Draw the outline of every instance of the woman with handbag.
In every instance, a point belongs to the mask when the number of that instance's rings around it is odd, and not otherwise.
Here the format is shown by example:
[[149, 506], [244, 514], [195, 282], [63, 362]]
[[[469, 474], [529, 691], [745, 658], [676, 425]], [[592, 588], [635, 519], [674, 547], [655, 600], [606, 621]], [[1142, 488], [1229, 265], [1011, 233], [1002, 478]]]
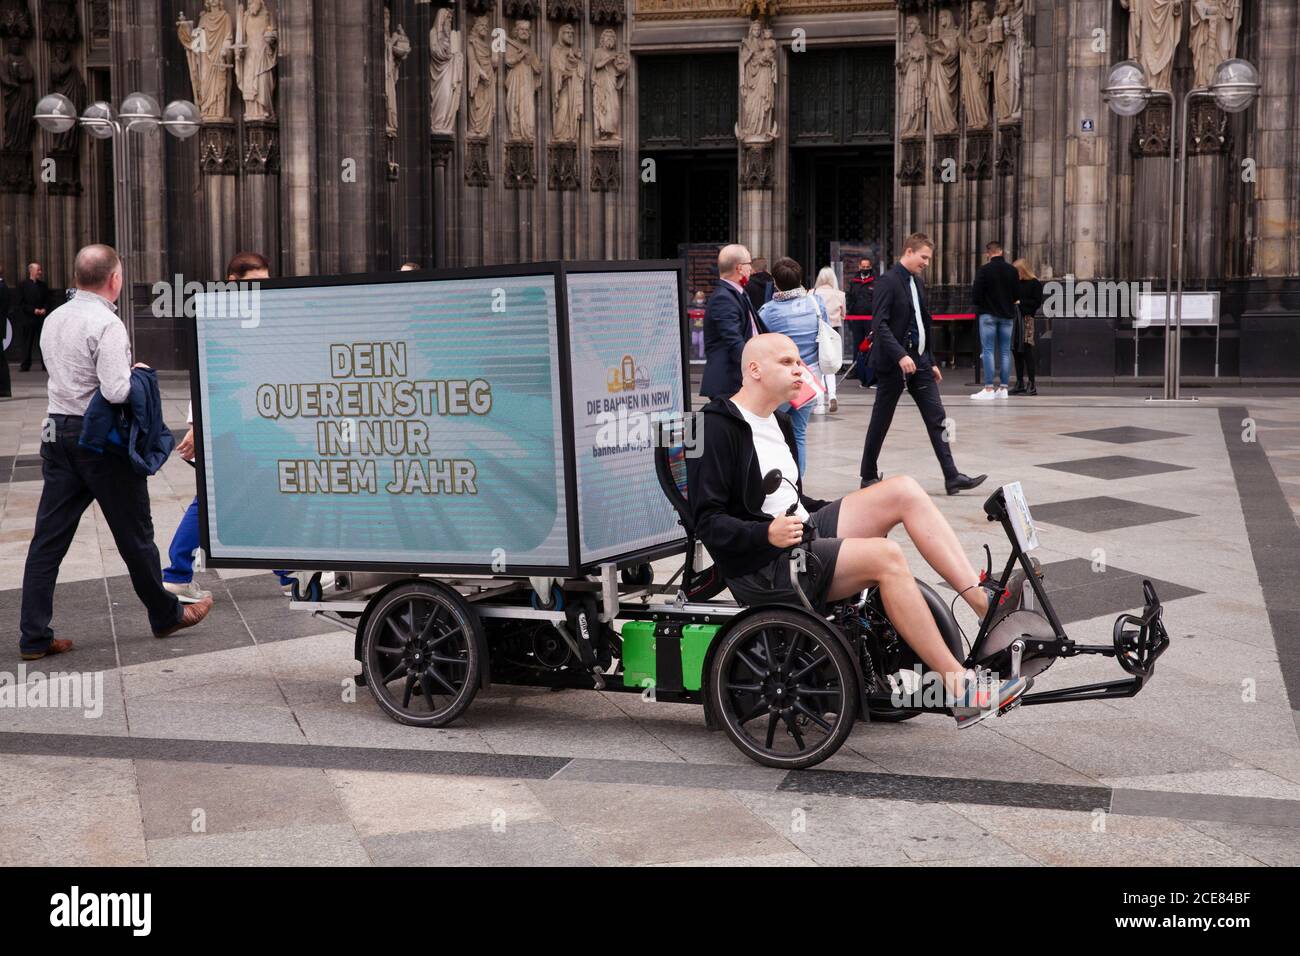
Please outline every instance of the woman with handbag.
[[1019, 274], [1019, 303], [1012, 343], [1016, 374], [1016, 383], [1009, 393], [1037, 396], [1035, 346], [1035, 316], [1043, 301], [1043, 285], [1024, 258], [1019, 258], [1013, 264]]
[[[813, 292], [821, 301], [826, 311], [830, 328], [842, 336], [843, 324], [846, 312], [846, 294], [839, 289], [835, 271], [830, 266], [820, 269], [816, 279]], [[826, 392], [826, 400], [829, 404], [829, 410], [832, 414], [838, 411], [838, 405], [836, 397], [836, 374], [838, 370], [828, 373], [823, 369]], [[828, 407], [820, 400], [813, 413], [824, 413]]]
[[[784, 256], [772, 265], [771, 270], [775, 290], [772, 299], [766, 302], [759, 311], [759, 316], [768, 332], [785, 334], [795, 342], [808, 376], [815, 376], [820, 363], [819, 335], [825, 322], [825, 310], [819, 298], [809, 293], [802, 284], [802, 268], [795, 260]], [[796, 408], [788, 404], [780, 409], [790, 415], [795, 436], [800, 474], [805, 474], [807, 424], [813, 408], [813, 402], [809, 401]]]

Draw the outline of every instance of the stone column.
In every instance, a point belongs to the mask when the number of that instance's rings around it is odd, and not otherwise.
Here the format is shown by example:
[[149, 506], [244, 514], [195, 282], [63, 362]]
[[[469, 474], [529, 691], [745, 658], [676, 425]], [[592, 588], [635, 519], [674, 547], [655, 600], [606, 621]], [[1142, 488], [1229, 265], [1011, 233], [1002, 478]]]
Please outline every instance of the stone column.
[[315, 229], [322, 217], [322, 203], [330, 201], [332, 194], [321, 195], [322, 177], [328, 174], [334, 182], [338, 181], [339, 167], [326, 171], [318, 153], [317, 102], [318, 29], [316, 12], [311, 4], [285, 3], [279, 11], [282, 44], [289, 44], [279, 66], [279, 97], [281, 137], [279, 185], [283, 223], [281, 269], [285, 275], [311, 275], [320, 272], [320, 250]]

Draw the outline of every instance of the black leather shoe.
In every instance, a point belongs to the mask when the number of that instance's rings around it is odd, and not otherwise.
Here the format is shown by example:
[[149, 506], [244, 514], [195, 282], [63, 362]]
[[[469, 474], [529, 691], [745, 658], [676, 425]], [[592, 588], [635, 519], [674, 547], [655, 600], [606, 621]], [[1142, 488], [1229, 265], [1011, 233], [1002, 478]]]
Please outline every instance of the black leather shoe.
[[945, 482], [946, 491], [948, 495], [954, 495], [962, 491], [973, 489], [983, 483], [986, 479], [988, 475], [984, 474], [972, 478], [960, 472], [956, 477]]
[[1026, 389], [1025, 394], [1032, 396], [1038, 396], [1038, 391], [1035, 384], [1031, 383]]
[[861, 481], [860, 488], [865, 488], [881, 481], [883, 476], [878, 474], [870, 478], [863, 478]]
[[1009, 394], [1014, 395], [1024, 394], [1028, 391], [1023, 383], [1017, 383], [1014, 387], [1009, 390]]

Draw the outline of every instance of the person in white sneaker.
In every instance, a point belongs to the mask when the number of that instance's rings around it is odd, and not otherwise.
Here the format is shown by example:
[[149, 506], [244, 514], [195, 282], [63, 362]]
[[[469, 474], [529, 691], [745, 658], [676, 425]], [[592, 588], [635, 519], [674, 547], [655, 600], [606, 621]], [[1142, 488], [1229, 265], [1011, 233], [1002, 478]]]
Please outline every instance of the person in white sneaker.
[[[1005, 261], [1002, 245], [995, 240], [986, 244], [986, 262], [977, 272], [972, 289], [972, 297], [977, 314], [982, 353], [984, 389], [969, 396], [972, 400], [985, 401], [1007, 398], [1011, 371], [1011, 341], [1018, 312], [1020, 277], [1015, 267]], [[998, 360], [996, 370], [994, 362], [995, 349]]]

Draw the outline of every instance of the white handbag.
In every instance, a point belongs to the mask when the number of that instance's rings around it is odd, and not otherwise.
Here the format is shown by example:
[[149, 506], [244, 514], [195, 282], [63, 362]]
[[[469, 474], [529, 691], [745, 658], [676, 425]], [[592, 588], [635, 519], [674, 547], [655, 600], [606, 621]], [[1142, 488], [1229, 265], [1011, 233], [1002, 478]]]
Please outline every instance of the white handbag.
[[818, 346], [818, 368], [825, 375], [833, 375], [838, 373], [843, 364], [843, 349], [842, 336], [828, 323], [823, 305], [813, 292], [820, 315], [817, 338]]

